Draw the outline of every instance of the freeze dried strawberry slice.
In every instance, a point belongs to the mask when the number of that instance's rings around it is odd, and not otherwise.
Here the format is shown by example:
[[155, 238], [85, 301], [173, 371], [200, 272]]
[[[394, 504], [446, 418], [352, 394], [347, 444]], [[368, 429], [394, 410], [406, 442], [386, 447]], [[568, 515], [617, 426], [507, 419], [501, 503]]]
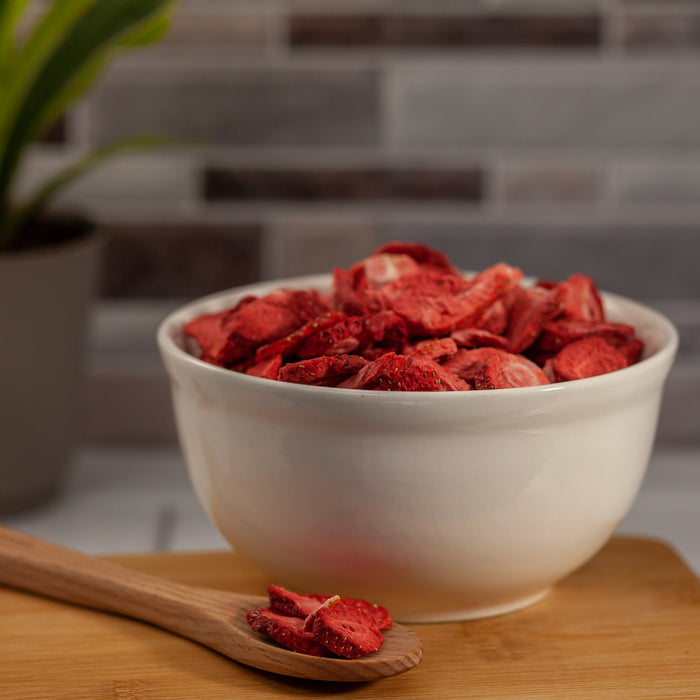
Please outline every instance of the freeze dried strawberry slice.
[[267, 591], [270, 605], [273, 609], [281, 613], [298, 617], [305, 618], [332, 596], [321, 594], [303, 594], [292, 591], [280, 586], [272, 584], [267, 587]]
[[337, 600], [334, 604], [324, 604], [311, 614], [307, 620], [307, 627], [311, 628], [314, 639], [333, 654], [349, 659], [359, 658], [377, 651], [383, 643], [383, 635], [371, 617], [358, 607], [346, 604]]
[[375, 389], [380, 382], [392, 381], [391, 379], [396, 373], [401, 371], [405, 365], [406, 357], [402, 355], [398, 355], [392, 351], [384, 354], [375, 360], [370, 362], [353, 376], [337, 385], [341, 388], [366, 389]]
[[385, 390], [402, 391], [454, 391], [469, 390], [469, 386], [464, 381], [429, 357], [420, 355], [412, 355], [407, 357], [403, 369], [393, 376], [393, 385], [383, 381], [376, 388]]
[[285, 337], [262, 346], [256, 350], [255, 361], [259, 362], [279, 354], [286, 357], [295, 353], [298, 348], [306, 339], [324, 329], [332, 326], [348, 318], [346, 313], [335, 311], [329, 311], [312, 319]]
[[465, 328], [453, 332], [450, 336], [458, 347], [472, 348], [485, 347], [495, 347], [504, 349], [508, 346], [508, 341], [503, 335], [499, 335], [489, 331], [478, 328]]
[[331, 295], [333, 307], [338, 310], [346, 313], [349, 315], [357, 315], [365, 313], [368, 309], [364, 299], [355, 286], [354, 278], [349, 271], [341, 268], [333, 268], [333, 279], [331, 289]]
[[361, 316], [352, 316], [316, 331], [302, 342], [295, 353], [303, 359], [316, 357], [351, 353], [368, 346], [371, 340]]
[[278, 354], [268, 359], [262, 360], [246, 370], [246, 374], [262, 378], [273, 379], [277, 379], [278, 373], [282, 365], [283, 359], [282, 355]]
[[313, 291], [299, 290], [280, 290], [271, 293], [244, 306], [236, 312], [236, 332], [239, 336], [257, 347], [262, 344], [281, 338], [295, 330], [305, 323], [327, 310], [319, 295]]
[[533, 386], [549, 384], [550, 380], [540, 367], [521, 355], [517, 355], [493, 348], [494, 353], [504, 353], [497, 359], [492, 357], [490, 361], [483, 364], [474, 381], [474, 388], [478, 390], [484, 390]]
[[375, 625], [380, 629], [387, 629], [391, 626], [392, 622], [390, 615], [387, 609], [380, 605], [372, 603], [364, 599], [352, 598], [340, 596], [340, 602], [347, 606], [358, 608], [374, 621]]
[[185, 333], [195, 339], [202, 351], [203, 357], [210, 358], [218, 363], [226, 365], [251, 356], [259, 346], [281, 338], [327, 309], [317, 293], [300, 290], [279, 290], [239, 305], [233, 309], [213, 314], [203, 315], [185, 325]]
[[452, 371], [475, 389], [511, 388], [541, 385], [550, 383], [549, 377], [535, 363], [522, 356], [513, 354], [498, 348], [485, 347], [470, 350], [460, 349], [458, 353], [444, 364], [443, 368]]
[[367, 283], [370, 289], [379, 290], [388, 284], [404, 276], [418, 273], [421, 269], [417, 262], [410, 256], [400, 253], [376, 253], [356, 264], [363, 266]]
[[277, 374], [277, 379], [284, 382], [321, 386], [335, 386], [347, 378], [353, 376], [367, 364], [367, 360], [360, 356], [344, 354], [340, 355], [315, 357], [292, 363], [288, 363], [281, 367]]
[[[323, 604], [334, 596], [319, 594], [301, 594], [276, 585], [270, 585], [267, 589], [271, 608], [281, 613], [306, 618]], [[391, 617], [386, 608], [363, 599], [352, 598], [339, 596], [339, 601], [346, 605], [357, 607], [371, 617], [379, 629], [387, 629], [391, 624]]]
[[372, 343], [385, 348], [401, 349], [407, 341], [408, 335], [408, 330], [404, 319], [390, 309], [368, 314], [362, 318]]
[[467, 390], [471, 388], [458, 377], [445, 369], [432, 359], [418, 355], [409, 356], [399, 355], [389, 352], [369, 364], [352, 377], [338, 385], [342, 388], [369, 389], [387, 391], [444, 391]]
[[420, 355], [428, 357], [434, 360], [439, 360], [448, 358], [454, 355], [458, 349], [456, 342], [451, 337], [444, 337], [420, 341], [413, 346], [410, 351], [405, 353], [409, 355]]
[[[502, 334], [507, 329], [509, 310], [509, 306], [503, 298], [498, 298], [491, 304], [484, 309], [475, 319], [471, 320], [470, 327], [490, 332], [496, 335]], [[509, 299], [510, 291], [502, 296]]]
[[550, 290], [537, 286], [527, 289], [521, 288], [511, 309], [507, 334], [508, 342], [508, 349], [513, 353], [521, 353], [531, 345], [537, 338], [546, 324], [554, 318], [561, 310], [561, 298], [558, 286]]
[[551, 370], [558, 381], [566, 381], [591, 377], [604, 374], [624, 368], [628, 364], [626, 358], [618, 351], [601, 338], [596, 336], [590, 336], [568, 344], [550, 361]]
[[562, 307], [560, 313], [562, 317], [574, 320], [593, 321], [604, 321], [604, 310], [600, 295], [593, 281], [589, 276], [581, 274], [574, 274], [558, 286]]
[[458, 328], [474, 325], [482, 314], [499, 298], [509, 293], [522, 277], [522, 272], [501, 262], [483, 271], [470, 280], [442, 272], [430, 271], [400, 279], [384, 288], [383, 292], [387, 305], [406, 320], [410, 333], [418, 337], [426, 337], [446, 335]]
[[360, 264], [355, 264], [348, 270], [333, 268], [333, 282], [330, 294], [334, 308], [345, 312], [349, 315], [361, 315], [373, 311], [378, 311], [386, 307], [380, 292], [370, 287], [364, 266]]
[[538, 349], [545, 352], [552, 351], [558, 352], [561, 348], [569, 343], [582, 338], [594, 335], [602, 338], [614, 347], [624, 346], [631, 342], [635, 335], [635, 328], [626, 324], [565, 319], [553, 321], [545, 325], [537, 342]]
[[233, 325], [235, 321], [235, 309], [230, 309], [221, 312], [201, 315], [184, 325], [184, 333], [194, 340], [198, 347], [200, 358], [213, 364], [218, 364], [224, 366], [244, 355], [240, 351], [233, 336]]
[[466, 327], [468, 323], [475, 324], [479, 323], [482, 328], [486, 322], [484, 315], [496, 302], [509, 294], [518, 284], [522, 278], [522, 271], [504, 263], [496, 263], [482, 271], [472, 278], [468, 290], [461, 296], [464, 301], [468, 302], [467, 307], [470, 311], [465, 316], [460, 327]]
[[308, 655], [321, 656], [326, 654], [326, 647], [319, 642], [314, 634], [304, 630], [304, 622], [302, 618], [285, 615], [268, 608], [257, 608], [247, 612], [246, 619], [250, 627], [255, 631], [265, 634], [279, 644], [290, 650]]
[[423, 244], [397, 241], [393, 241], [380, 247], [374, 254], [388, 253], [386, 254], [401, 254], [409, 256], [418, 263], [422, 265], [453, 273], [454, 274], [459, 274], [447, 256], [440, 251], [432, 248]]
[[443, 335], [454, 329], [470, 312], [471, 306], [461, 298], [460, 293], [465, 292], [469, 286], [467, 281], [448, 274], [436, 272], [422, 272], [422, 273], [403, 278], [385, 287], [382, 292], [388, 307], [405, 319], [410, 335], [426, 338]]
[[621, 344], [615, 347], [625, 359], [628, 366], [637, 362], [639, 362], [642, 357], [644, 346], [644, 342], [635, 337], [625, 344]]

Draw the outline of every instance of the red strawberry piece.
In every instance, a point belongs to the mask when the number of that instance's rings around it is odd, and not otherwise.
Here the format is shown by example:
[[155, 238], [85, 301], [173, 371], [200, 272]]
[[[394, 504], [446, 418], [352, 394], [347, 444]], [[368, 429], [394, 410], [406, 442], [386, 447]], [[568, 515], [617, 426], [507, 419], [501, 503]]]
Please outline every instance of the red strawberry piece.
[[601, 338], [596, 336], [591, 336], [567, 344], [551, 361], [551, 370], [558, 381], [565, 381], [585, 378], [604, 374], [624, 368], [628, 364], [626, 358], [618, 351]]
[[233, 325], [235, 321], [235, 309], [230, 309], [221, 312], [201, 315], [184, 325], [184, 333], [194, 340], [198, 347], [200, 358], [211, 363], [224, 366], [245, 355], [245, 351], [240, 350], [233, 335]]
[[360, 609], [371, 618], [379, 629], [387, 629], [391, 626], [392, 622], [390, 615], [387, 609], [382, 606], [363, 599], [351, 598], [340, 596], [340, 602], [348, 606], [353, 606]]
[[644, 342], [635, 337], [635, 338], [630, 339], [628, 343], [617, 345], [616, 348], [624, 357], [628, 365], [634, 364], [640, 360], [642, 356], [644, 348]]
[[508, 349], [513, 353], [521, 353], [531, 345], [537, 338], [546, 324], [558, 314], [561, 308], [561, 300], [558, 286], [550, 290], [538, 286], [527, 289], [521, 289], [511, 309], [507, 334], [508, 342]]
[[459, 295], [470, 286], [467, 281], [445, 273], [435, 272], [422, 272], [418, 274], [402, 278], [384, 288], [382, 292], [388, 306], [405, 320], [410, 334], [422, 338], [445, 335], [455, 328], [470, 312], [471, 306]]
[[565, 319], [553, 321], [545, 325], [537, 341], [538, 350], [558, 352], [565, 345], [576, 340], [593, 335], [600, 337], [614, 347], [618, 347], [627, 344], [634, 338], [635, 332], [634, 327], [619, 323], [586, 321], [580, 320]]
[[484, 347], [470, 350], [460, 349], [456, 356], [445, 363], [442, 368], [453, 372], [476, 389], [513, 388], [517, 387], [541, 385], [551, 383], [545, 373], [533, 362], [522, 356], [513, 354], [498, 348]]
[[493, 358], [488, 362], [484, 363], [474, 381], [474, 389], [483, 390], [535, 386], [549, 384], [550, 380], [540, 367], [523, 356], [505, 352], [494, 348], [495, 353], [503, 353], [498, 359]]
[[483, 347], [495, 347], [505, 349], [508, 343], [507, 338], [489, 331], [478, 328], [466, 328], [452, 332], [451, 337], [458, 347], [472, 348]]
[[358, 607], [338, 601], [333, 604], [323, 605], [309, 616], [306, 624], [311, 628], [314, 639], [333, 654], [349, 659], [360, 658], [376, 651], [380, 648], [383, 642], [383, 636], [373, 619]]
[[272, 609], [281, 613], [298, 617], [305, 618], [331, 597], [330, 595], [318, 594], [304, 594], [298, 593], [274, 584], [267, 587], [268, 598]]
[[282, 338], [327, 310], [316, 293], [303, 290], [280, 290], [271, 293], [246, 305], [236, 313], [236, 334], [256, 348], [262, 344]]
[[344, 354], [335, 356], [324, 356], [306, 359], [295, 363], [288, 363], [280, 368], [276, 378], [284, 382], [321, 386], [336, 386], [341, 382], [357, 373], [368, 363], [362, 356]]
[[364, 313], [368, 310], [366, 305], [360, 294], [355, 288], [353, 275], [347, 270], [340, 268], [333, 268], [333, 280], [331, 288], [331, 297], [334, 308], [350, 315], [359, 315]]
[[209, 315], [204, 315], [185, 325], [185, 332], [196, 340], [202, 350], [203, 355], [225, 365], [252, 356], [259, 346], [281, 338], [290, 333], [309, 320], [326, 310], [317, 293], [300, 290], [279, 290], [239, 305], [233, 309]]
[[454, 355], [458, 349], [457, 345], [453, 339], [449, 337], [443, 337], [420, 341], [416, 343], [408, 354], [413, 355], [420, 355], [428, 357], [437, 361], [438, 360], [448, 358]]
[[338, 323], [347, 319], [347, 314], [337, 311], [329, 311], [314, 318], [292, 332], [285, 337], [262, 346], [257, 349], [255, 357], [256, 362], [260, 362], [276, 355], [280, 354], [285, 358], [295, 353], [299, 346], [308, 338], [323, 329], [333, 326]]
[[387, 352], [375, 360], [370, 362], [365, 366], [356, 374], [348, 379], [341, 382], [338, 386], [342, 388], [365, 389], [375, 389], [380, 381], [385, 382], [403, 369], [406, 361], [406, 357], [392, 352]]
[[[270, 585], [267, 589], [270, 602], [270, 607], [274, 610], [288, 615], [292, 615], [306, 619], [312, 613], [317, 610], [319, 606], [334, 596], [319, 594], [301, 594], [276, 585]], [[391, 618], [389, 612], [383, 607], [365, 600], [340, 596], [339, 600], [346, 605], [358, 607], [371, 617], [380, 629], [387, 629], [391, 624]]]
[[449, 371], [461, 378], [468, 383], [472, 381], [475, 372], [474, 368], [479, 366], [479, 355], [476, 355], [470, 351], [463, 348], [459, 348], [457, 353], [440, 365], [444, 370]]
[[548, 378], [551, 383], [556, 383], [560, 381], [557, 377], [553, 365], [553, 356], [543, 360], [541, 367], [543, 371]]
[[359, 351], [370, 345], [371, 341], [370, 335], [361, 316], [351, 316], [332, 325], [319, 329], [303, 341], [296, 350], [297, 356], [301, 359], [351, 353]]
[[369, 364], [352, 377], [338, 385], [344, 388], [367, 389], [389, 391], [439, 391], [468, 390], [470, 387], [458, 377], [451, 372], [446, 370], [432, 359], [418, 355], [414, 355], [409, 357], [389, 352]]
[[507, 295], [522, 277], [522, 272], [501, 262], [481, 272], [469, 281], [450, 274], [426, 270], [420, 274], [401, 279], [383, 289], [387, 305], [406, 320], [410, 334], [420, 337], [442, 336], [458, 328], [474, 325], [479, 317], [498, 299]]
[[408, 337], [408, 330], [404, 319], [390, 309], [364, 315], [363, 320], [372, 343], [383, 348], [390, 348], [397, 349], [402, 348]]
[[498, 263], [485, 269], [472, 278], [469, 288], [460, 296], [466, 304], [466, 312], [459, 327], [465, 327], [479, 323], [483, 327], [486, 322], [484, 315], [496, 301], [508, 295], [514, 287], [516, 287], [522, 278], [522, 271], [503, 263]]
[[336, 267], [333, 272], [333, 283], [331, 291], [331, 297], [334, 308], [345, 312], [350, 315], [361, 315], [373, 311], [378, 311], [385, 308], [384, 301], [380, 293], [370, 287], [364, 266], [358, 262], [347, 271]]
[[[367, 360], [368, 362], [372, 362], [387, 354], [391, 352], [395, 352], [395, 349], [380, 347], [371, 347], [362, 351], [361, 356]], [[404, 354], [402, 351], [397, 354]]]
[[246, 619], [250, 627], [255, 631], [265, 634], [279, 644], [290, 650], [314, 656], [322, 656], [326, 654], [326, 647], [320, 644], [315, 634], [304, 630], [304, 620], [299, 617], [285, 615], [274, 611], [269, 608], [257, 608], [247, 612]]
[[246, 374], [263, 378], [272, 379], [277, 379], [278, 373], [283, 361], [283, 355], [279, 354], [257, 363], [251, 367], [246, 372]]
[[407, 336], [406, 324], [401, 317], [391, 311], [379, 311], [360, 316], [347, 316], [338, 312], [332, 312], [343, 317], [334, 324], [323, 323], [297, 346], [296, 353], [300, 359], [307, 358], [352, 353], [358, 354], [373, 344], [397, 348], [402, 346]]
[[363, 265], [367, 282], [370, 289], [378, 290], [390, 283], [404, 276], [418, 273], [420, 268], [417, 262], [410, 256], [400, 253], [375, 253], [357, 264]]
[[392, 377], [394, 383], [381, 382], [377, 385], [377, 389], [400, 391], [461, 391], [470, 389], [469, 385], [453, 373], [442, 366], [429, 357], [415, 354], [407, 357], [403, 369]]
[[[479, 329], [490, 332], [496, 335], [500, 335], [506, 330], [508, 322], [508, 306], [503, 298], [499, 298], [483, 310], [476, 318], [472, 320], [470, 326]], [[510, 293], [508, 293], [503, 296], [508, 297]]]
[[581, 274], [574, 274], [558, 286], [562, 304], [560, 315], [564, 318], [575, 320], [594, 321], [604, 321], [604, 311], [600, 295], [592, 279], [588, 276]]
[[432, 248], [423, 244], [393, 241], [380, 247], [374, 254], [400, 254], [409, 256], [414, 260], [421, 265], [435, 268], [455, 274], [459, 274], [457, 270], [445, 254], [438, 250]]

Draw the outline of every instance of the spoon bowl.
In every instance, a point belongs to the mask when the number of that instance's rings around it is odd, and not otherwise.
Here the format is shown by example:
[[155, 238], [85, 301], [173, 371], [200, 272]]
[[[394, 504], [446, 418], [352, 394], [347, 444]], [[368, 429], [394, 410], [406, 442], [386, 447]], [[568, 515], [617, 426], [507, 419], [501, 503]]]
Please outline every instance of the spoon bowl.
[[248, 610], [269, 604], [267, 598], [186, 585], [135, 571], [0, 526], [0, 583], [5, 585], [88, 607], [141, 620], [202, 644], [242, 664], [283, 675], [315, 680], [334, 681], [371, 681], [400, 674], [417, 666], [422, 658], [422, 641], [410, 630], [394, 622], [384, 633], [384, 643], [376, 653], [354, 660], [309, 656], [280, 647], [249, 627], [245, 617]]

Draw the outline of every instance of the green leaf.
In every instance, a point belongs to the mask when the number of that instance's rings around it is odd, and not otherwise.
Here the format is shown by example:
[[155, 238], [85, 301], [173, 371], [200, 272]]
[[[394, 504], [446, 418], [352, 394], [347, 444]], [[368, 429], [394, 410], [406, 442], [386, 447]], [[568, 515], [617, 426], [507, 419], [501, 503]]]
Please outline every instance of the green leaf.
[[[145, 45], [159, 40], [167, 32], [171, 19], [169, 12], [161, 12], [140, 25], [133, 31], [128, 33], [116, 44], [98, 55], [79, 72], [61, 93], [57, 94], [51, 103], [46, 108], [41, 120], [37, 125], [37, 133], [41, 133], [53, 124], [66, 111], [66, 106], [73, 103], [91, 87], [104, 71], [108, 63], [118, 51]], [[172, 0], [168, 5], [173, 6]]]
[[12, 72], [13, 61], [16, 48], [15, 44], [17, 25], [29, 0], [2, 0], [0, 3], [0, 95], [4, 97], [5, 87]]
[[[93, 0], [89, 7], [78, 17], [43, 63], [7, 129], [4, 142], [0, 143], [0, 177], [0, 214], [8, 209], [8, 191], [24, 150], [41, 129], [63, 112], [76, 97], [92, 83], [119, 43], [133, 37], [145, 26], [154, 22], [172, 7], [174, 0]], [[71, 2], [74, 9], [87, 0], [60, 0], [60, 3]]]
[[14, 238], [21, 234], [22, 229], [30, 222], [37, 217], [46, 205], [58, 192], [97, 167], [107, 160], [121, 154], [132, 152], [138, 152], [160, 148], [173, 142], [157, 136], [144, 136], [127, 138], [107, 145], [95, 150], [58, 172], [45, 183], [34, 195], [30, 200], [13, 211], [5, 228], [0, 230], [0, 249], [10, 244]]
[[11, 125], [23, 100], [31, 89], [35, 79], [58, 44], [65, 39], [66, 33], [95, 0], [62, 0], [58, 2], [53, 2], [43, 16], [35, 25], [23, 46], [19, 47], [11, 70], [4, 83], [3, 108], [0, 112], [0, 143]]
[[172, 10], [175, 4], [171, 4], [169, 10], [155, 16], [150, 20], [145, 22], [134, 31], [125, 37], [120, 43], [121, 47], [130, 49], [156, 43], [162, 39], [167, 34], [172, 18]]

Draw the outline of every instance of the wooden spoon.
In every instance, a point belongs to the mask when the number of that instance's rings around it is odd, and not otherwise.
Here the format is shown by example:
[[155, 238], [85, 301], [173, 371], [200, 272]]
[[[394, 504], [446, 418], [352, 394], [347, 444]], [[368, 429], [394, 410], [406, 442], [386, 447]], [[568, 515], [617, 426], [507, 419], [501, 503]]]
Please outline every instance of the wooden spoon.
[[339, 681], [369, 681], [400, 674], [418, 665], [422, 658], [422, 642], [411, 630], [394, 623], [384, 633], [384, 643], [377, 652], [356, 660], [309, 656], [284, 649], [251, 630], [245, 619], [247, 610], [267, 605], [267, 597], [233, 593], [181, 584], [132, 570], [4, 528], [0, 526], [0, 583], [72, 603], [126, 616], [147, 622], [204, 645], [242, 664], [284, 675], [309, 679]]

